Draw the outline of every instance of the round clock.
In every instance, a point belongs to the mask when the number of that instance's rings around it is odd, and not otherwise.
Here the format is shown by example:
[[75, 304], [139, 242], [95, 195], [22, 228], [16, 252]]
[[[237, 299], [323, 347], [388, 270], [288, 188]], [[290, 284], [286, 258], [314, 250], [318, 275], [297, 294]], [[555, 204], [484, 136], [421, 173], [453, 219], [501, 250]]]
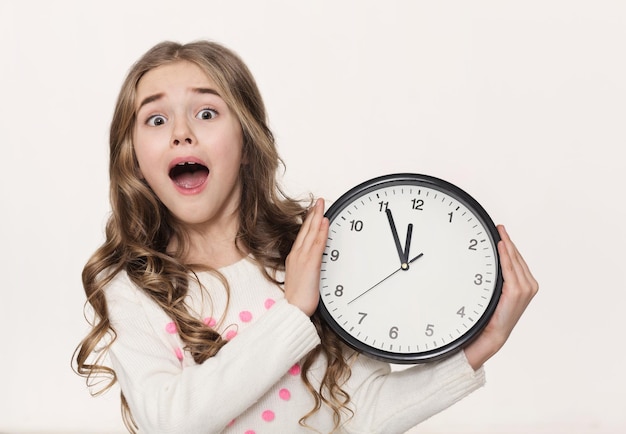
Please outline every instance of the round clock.
[[501, 295], [502, 279], [497, 248], [499, 237], [496, 227], [483, 207], [467, 193], [454, 185], [438, 178], [417, 174], [404, 173], [383, 176], [366, 181], [345, 193], [325, 212], [331, 223], [320, 276], [320, 314], [333, 330], [351, 347], [369, 356], [393, 363], [421, 363], [443, 358], [461, 349], [480, 333], [493, 313]]

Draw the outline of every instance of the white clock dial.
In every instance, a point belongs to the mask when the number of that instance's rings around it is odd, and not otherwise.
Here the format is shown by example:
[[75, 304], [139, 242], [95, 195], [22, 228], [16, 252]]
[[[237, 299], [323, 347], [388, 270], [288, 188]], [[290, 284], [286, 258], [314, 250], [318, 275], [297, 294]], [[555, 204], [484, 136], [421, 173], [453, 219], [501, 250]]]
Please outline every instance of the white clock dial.
[[465, 193], [444, 181], [422, 175], [401, 174], [378, 178], [351, 190], [329, 209], [330, 229], [321, 272], [320, 287], [320, 308], [325, 319], [348, 344], [375, 357], [398, 363], [416, 363], [440, 358], [467, 343], [485, 324], [497, 304], [501, 283], [496, 245], [497, 233], [493, 224], [482, 208]]

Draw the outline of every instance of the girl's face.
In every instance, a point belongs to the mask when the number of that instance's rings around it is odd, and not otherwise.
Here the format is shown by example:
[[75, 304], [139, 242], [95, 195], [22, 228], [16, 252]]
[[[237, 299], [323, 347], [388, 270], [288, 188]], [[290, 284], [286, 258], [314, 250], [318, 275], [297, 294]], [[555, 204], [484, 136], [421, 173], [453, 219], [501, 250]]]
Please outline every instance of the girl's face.
[[218, 230], [232, 224], [233, 217], [237, 216], [241, 186], [239, 178], [239, 169], [242, 162], [243, 135], [240, 123], [220, 96], [214, 83], [196, 64], [186, 61], [178, 61], [152, 69], [143, 76], [137, 85], [136, 114], [136, 123], [133, 134], [134, 147], [141, 175], [172, 214], [189, 226], [211, 227]]

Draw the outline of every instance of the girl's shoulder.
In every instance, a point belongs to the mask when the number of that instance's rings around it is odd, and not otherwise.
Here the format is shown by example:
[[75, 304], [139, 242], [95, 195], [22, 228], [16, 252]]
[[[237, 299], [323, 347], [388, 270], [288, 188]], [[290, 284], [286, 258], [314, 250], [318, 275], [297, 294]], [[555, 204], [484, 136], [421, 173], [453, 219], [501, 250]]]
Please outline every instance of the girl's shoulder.
[[109, 281], [104, 285], [103, 290], [107, 303], [122, 302], [132, 302], [137, 303], [141, 301], [142, 296], [146, 297], [139, 288], [131, 279], [125, 270], [120, 270], [116, 272], [109, 270], [105, 270], [104, 275], [98, 277], [109, 279]]
[[[220, 304], [220, 299], [224, 297], [230, 297], [226, 294], [237, 295], [248, 292], [254, 287], [258, 290], [273, 291], [281, 287], [284, 280], [284, 272], [264, 267], [260, 264], [250, 255], [232, 264], [213, 271], [200, 271], [189, 275], [189, 286], [187, 295], [190, 306], [200, 308], [204, 301], [203, 293], [207, 291], [216, 304]], [[122, 269], [116, 272], [109, 270], [104, 270], [98, 278], [108, 280], [103, 289], [104, 294], [108, 304], [115, 303], [151, 304], [155, 303], [147, 293], [132, 280], [126, 271]]]

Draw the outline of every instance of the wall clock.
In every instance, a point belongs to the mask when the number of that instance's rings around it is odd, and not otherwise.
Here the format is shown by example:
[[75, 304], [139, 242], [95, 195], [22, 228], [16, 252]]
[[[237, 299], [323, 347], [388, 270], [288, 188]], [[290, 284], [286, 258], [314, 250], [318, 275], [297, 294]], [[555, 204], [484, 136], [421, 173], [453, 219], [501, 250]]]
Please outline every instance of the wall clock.
[[493, 313], [501, 295], [502, 278], [496, 245], [500, 238], [493, 222], [481, 205], [467, 193], [449, 182], [426, 175], [404, 173], [381, 176], [364, 182], [343, 194], [326, 212], [330, 226], [320, 277], [320, 302], [318, 308], [323, 319], [349, 346], [369, 356], [393, 363], [421, 363], [441, 359], [461, 349], [480, 333]]

